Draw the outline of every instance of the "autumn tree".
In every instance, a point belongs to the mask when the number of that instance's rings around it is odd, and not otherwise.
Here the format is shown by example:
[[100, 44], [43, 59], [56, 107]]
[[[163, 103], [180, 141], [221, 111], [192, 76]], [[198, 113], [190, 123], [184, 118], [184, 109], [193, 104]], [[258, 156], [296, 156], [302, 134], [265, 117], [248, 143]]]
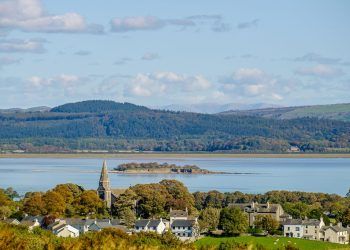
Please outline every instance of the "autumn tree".
[[220, 209], [209, 207], [201, 211], [199, 218], [199, 223], [201, 231], [213, 231], [217, 229], [219, 224], [220, 216]]
[[46, 214], [45, 204], [43, 200], [43, 194], [40, 192], [32, 192], [26, 194], [25, 197], [23, 205], [23, 211], [27, 214], [36, 216], [37, 215], [41, 215]]
[[60, 216], [64, 214], [66, 208], [66, 204], [65, 200], [62, 195], [54, 191], [49, 191], [45, 193], [42, 198], [43, 201], [45, 206], [46, 214], [52, 214], [50, 215]]
[[134, 226], [136, 220], [136, 216], [134, 210], [129, 209], [131, 208], [125, 207], [127, 208], [123, 208], [120, 212], [119, 210], [119, 219], [121, 219], [124, 223], [126, 226], [130, 228]]
[[274, 234], [278, 228], [279, 226], [279, 224], [277, 220], [275, 219], [270, 215], [256, 215], [255, 218], [254, 225], [256, 228], [264, 230], [271, 234]]
[[248, 219], [246, 214], [237, 207], [226, 207], [228, 208], [223, 208], [220, 213], [220, 220], [219, 225], [222, 230], [224, 230], [225, 233], [229, 235], [238, 235], [247, 231], [248, 225]]
[[166, 205], [168, 201], [171, 197], [165, 186], [158, 183], [154, 183], [152, 184], [139, 184], [131, 188], [137, 194], [138, 198], [136, 205], [136, 211], [138, 215], [144, 218], [149, 218], [154, 216], [159, 217], [164, 217], [167, 213]]
[[83, 191], [83, 192], [79, 197], [78, 196], [74, 202], [74, 205], [76, 209], [80, 215], [87, 215], [106, 214], [106, 207], [104, 203], [98, 196], [95, 190], [87, 190], [87, 191]]
[[187, 188], [183, 183], [176, 180], [163, 180], [159, 183], [162, 185], [166, 188], [168, 192], [171, 196], [167, 203], [167, 208], [177, 209], [182, 210], [188, 209], [190, 213], [193, 211], [194, 207], [194, 199], [193, 195], [189, 192]]

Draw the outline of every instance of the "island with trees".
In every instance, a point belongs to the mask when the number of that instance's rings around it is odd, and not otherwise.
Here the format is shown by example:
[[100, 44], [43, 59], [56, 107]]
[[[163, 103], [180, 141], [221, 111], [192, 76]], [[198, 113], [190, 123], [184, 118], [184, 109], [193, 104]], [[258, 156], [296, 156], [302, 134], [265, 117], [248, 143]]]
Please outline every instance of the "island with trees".
[[189, 165], [179, 166], [174, 164], [162, 163], [153, 162], [147, 163], [140, 163], [133, 162], [121, 164], [109, 172], [113, 173], [117, 173], [136, 174], [228, 174], [227, 172], [223, 172], [211, 171], [205, 169], [201, 169], [201, 168], [195, 165]]

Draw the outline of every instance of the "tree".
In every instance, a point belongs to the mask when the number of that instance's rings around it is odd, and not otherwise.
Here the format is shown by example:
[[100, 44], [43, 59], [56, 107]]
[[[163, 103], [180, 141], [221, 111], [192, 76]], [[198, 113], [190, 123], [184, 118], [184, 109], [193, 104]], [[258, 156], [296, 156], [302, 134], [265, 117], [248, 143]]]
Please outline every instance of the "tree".
[[136, 220], [136, 216], [134, 211], [129, 208], [125, 208], [119, 212], [119, 219], [121, 219], [124, 223], [126, 226], [130, 228], [134, 226]]
[[105, 214], [106, 214], [106, 207], [104, 203], [98, 196], [95, 190], [88, 190], [86, 191], [85, 191], [74, 201], [74, 205], [76, 209], [79, 213], [80, 215]]
[[264, 230], [271, 234], [272, 234], [278, 229], [279, 225], [278, 221], [275, 219], [270, 215], [257, 215], [255, 218], [254, 224], [256, 228]]
[[209, 207], [201, 211], [199, 218], [199, 223], [201, 231], [213, 231], [217, 229], [219, 224], [220, 216], [220, 209]]
[[136, 206], [136, 211], [138, 216], [145, 218], [147, 218], [155, 216], [160, 217], [164, 217], [167, 213], [167, 202], [171, 197], [166, 188], [162, 185], [158, 183], [154, 183], [152, 184], [139, 184], [131, 188], [137, 194], [138, 198]]
[[350, 187], [346, 195], [347, 198], [350, 198]]
[[13, 204], [11, 203], [13, 203], [11, 199], [6, 193], [3, 189], [0, 189], [0, 206], [9, 206]]
[[246, 214], [237, 207], [228, 207], [222, 209], [220, 215], [220, 220], [219, 225], [222, 230], [224, 230], [225, 233], [229, 235], [238, 235], [242, 233], [247, 232], [246, 231], [248, 227], [248, 219]]
[[3, 219], [5, 219], [11, 215], [12, 211], [8, 206], [0, 206], [0, 220]]
[[163, 180], [159, 183], [162, 185], [166, 188], [168, 192], [171, 196], [167, 203], [167, 207], [175, 209], [185, 210], [187, 207], [190, 213], [193, 211], [194, 207], [194, 199], [193, 195], [189, 192], [187, 188], [183, 183], [176, 180]]
[[55, 187], [52, 191], [54, 191], [58, 193], [64, 198], [66, 203], [69, 204], [70, 204], [80, 195], [81, 195], [84, 190], [83, 188], [75, 184], [69, 183], [65, 184], [60, 184]]
[[135, 205], [138, 198], [137, 194], [131, 189], [130, 188], [116, 198], [116, 200], [113, 205], [113, 212], [118, 216], [120, 216], [120, 213], [126, 209], [128, 209], [134, 211], [135, 209]]
[[28, 193], [26, 194], [26, 198], [24, 199], [23, 210], [27, 214], [36, 216], [37, 215], [41, 215], [46, 214], [45, 204], [43, 200], [42, 193], [38, 192], [34, 192], [32, 193]]
[[342, 215], [342, 219], [341, 217], [342, 222], [344, 225], [345, 226], [350, 226], [350, 208], [347, 208]]
[[44, 194], [42, 199], [45, 205], [46, 214], [52, 214], [50, 215], [60, 216], [64, 214], [66, 208], [66, 204], [65, 200], [62, 196], [62, 195], [54, 191], [49, 191]]
[[205, 207], [211, 207], [218, 208], [222, 208], [223, 204], [224, 204], [225, 196], [224, 194], [218, 191], [214, 190], [215, 191], [209, 191], [207, 194], [205, 201]]

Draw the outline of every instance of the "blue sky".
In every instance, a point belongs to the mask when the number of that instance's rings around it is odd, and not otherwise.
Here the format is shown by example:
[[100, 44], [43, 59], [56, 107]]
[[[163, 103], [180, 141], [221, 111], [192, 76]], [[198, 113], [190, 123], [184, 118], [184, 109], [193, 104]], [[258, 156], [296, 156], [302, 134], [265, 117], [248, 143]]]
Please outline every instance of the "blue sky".
[[217, 103], [270, 103], [281, 105], [321, 104], [350, 102], [350, 2], [346, 0], [330, 1], [191, 1], [126, 1], [106, 0], [102, 1], [80, 0], [0, 0], [0, 108], [37, 106], [42, 105], [54, 106], [63, 103], [91, 99], [106, 99], [152, 106], [172, 104]]

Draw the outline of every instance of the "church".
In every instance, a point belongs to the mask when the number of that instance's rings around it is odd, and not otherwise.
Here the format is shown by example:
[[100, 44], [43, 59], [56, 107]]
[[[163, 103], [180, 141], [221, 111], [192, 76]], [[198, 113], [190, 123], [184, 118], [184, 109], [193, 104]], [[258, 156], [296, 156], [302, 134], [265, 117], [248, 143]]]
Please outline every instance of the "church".
[[100, 199], [104, 200], [108, 208], [111, 208], [114, 203], [119, 195], [125, 192], [125, 189], [112, 189], [110, 185], [110, 180], [109, 180], [107, 164], [106, 160], [104, 160], [103, 163], [100, 177], [99, 184], [97, 191], [97, 193], [100, 198]]

